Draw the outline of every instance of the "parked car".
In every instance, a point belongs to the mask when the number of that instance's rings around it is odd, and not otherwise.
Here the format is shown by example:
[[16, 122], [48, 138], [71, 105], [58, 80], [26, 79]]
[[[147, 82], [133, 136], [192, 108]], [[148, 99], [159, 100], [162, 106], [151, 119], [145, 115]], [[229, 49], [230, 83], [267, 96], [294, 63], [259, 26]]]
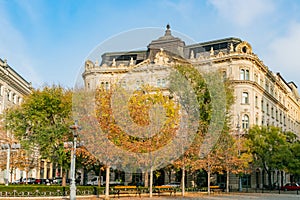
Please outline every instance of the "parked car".
[[96, 176], [94, 177], [86, 183], [88, 184], [86, 185], [94, 185], [94, 186], [98, 185], [99, 178], [100, 177]]
[[169, 183], [162, 186], [165, 186], [178, 187], [180, 187], [180, 182], [171, 182]]
[[22, 178], [24, 179], [20, 180], [20, 184], [34, 184], [35, 182], [35, 178]]
[[53, 184], [57, 184], [61, 185], [62, 183], [62, 177], [56, 177], [54, 178], [53, 179]]
[[16, 179], [18, 180], [15, 180], [11, 183], [14, 184], [20, 184], [21, 183], [21, 179]]
[[35, 179], [34, 185], [35, 184], [47, 184], [47, 185], [51, 184], [51, 181], [48, 179]]
[[282, 189], [280, 190], [286, 190], [284, 191], [291, 190], [300, 190], [300, 185], [296, 183], [288, 183], [280, 188]]

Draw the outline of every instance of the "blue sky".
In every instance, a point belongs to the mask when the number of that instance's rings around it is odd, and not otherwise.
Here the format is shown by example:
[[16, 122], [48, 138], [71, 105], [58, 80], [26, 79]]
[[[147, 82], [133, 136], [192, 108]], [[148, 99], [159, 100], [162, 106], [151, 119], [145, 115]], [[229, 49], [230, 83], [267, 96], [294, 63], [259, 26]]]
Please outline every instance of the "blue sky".
[[[93, 49], [107, 39], [126, 31], [138, 28], [156, 27], [161, 28], [161, 35], [163, 35], [166, 24], [170, 23], [172, 31], [176, 31], [191, 37], [194, 41], [201, 42], [229, 37], [237, 37], [247, 41], [251, 44], [254, 51], [273, 72], [280, 72], [287, 82], [293, 81], [300, 87], [299, 53], [300, 47], [300, 1], [288, 0], [253, 0], [249, 1], [231, 0], [178, 0], [174, 1], [166, 0], [133, 0], [121, 1], [113, 0], [109, 1], [91, 0], [0, 0], [0, 58], [8, 60], [8, 64], [26, 79], [33, 83], [33, 87], [40, 87], [46, 84], [60, 84], [65, 87], [72, 88], [80, 68]], [[152, 41], [150, 41], [145, 41], [145, 46]]]

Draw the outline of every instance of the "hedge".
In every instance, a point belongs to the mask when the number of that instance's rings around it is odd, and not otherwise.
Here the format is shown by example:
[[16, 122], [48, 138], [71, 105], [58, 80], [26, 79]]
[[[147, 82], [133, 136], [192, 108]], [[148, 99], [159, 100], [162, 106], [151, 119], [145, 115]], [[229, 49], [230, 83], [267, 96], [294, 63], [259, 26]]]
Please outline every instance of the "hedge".
[[[70, 192], [70, 188], [69, 186], [65, 186], [49, 185], [51, 186], [43, 185], [10, 185], [8, 186], [0, 185], [0, 196], [68, 196]], [[91, 186], [76, 186], [76, 194], [79, 195], [94, 195], [103, 194], [104, 189], [103, 187]]]

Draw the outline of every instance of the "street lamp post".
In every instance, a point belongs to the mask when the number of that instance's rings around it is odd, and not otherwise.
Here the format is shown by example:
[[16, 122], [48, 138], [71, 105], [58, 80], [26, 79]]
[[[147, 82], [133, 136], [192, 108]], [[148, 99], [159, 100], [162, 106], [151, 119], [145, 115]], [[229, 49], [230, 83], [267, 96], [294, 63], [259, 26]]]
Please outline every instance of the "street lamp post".
[[70, 195], [70, 200], [76, 200], [76, 192], [75, 175], [75, 171], [76, 155], [77, 137], [77, 131], [81, 129], [81, 127], [77, 125], [79, 124], [78, 123], [76, 119], [74, 125], [71, 125], [70, 128], [72, 131], [74, 138], [73, 145], [73, 149], [71, 153], [71, 168], [70, 170], [71, 174], [71, 178]]
[[8, 186], [9, 182], [10, 168], [10, 146], [11, 145], [7, 144], [7, 158], [6, 173], [6, 181], [5, 185]]

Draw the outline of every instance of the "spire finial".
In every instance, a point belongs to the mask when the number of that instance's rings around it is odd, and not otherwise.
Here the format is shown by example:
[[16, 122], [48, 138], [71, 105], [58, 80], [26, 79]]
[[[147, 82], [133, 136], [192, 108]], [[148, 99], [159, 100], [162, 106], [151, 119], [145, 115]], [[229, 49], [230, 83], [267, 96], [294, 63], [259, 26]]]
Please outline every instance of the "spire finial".
[[169, 22], [166, 27], [169, 31], [170, 27]]
[[169, 22], [166, 27], [167, 28], [165, 32], [165, 36], [171, 36], [171, 32]]

